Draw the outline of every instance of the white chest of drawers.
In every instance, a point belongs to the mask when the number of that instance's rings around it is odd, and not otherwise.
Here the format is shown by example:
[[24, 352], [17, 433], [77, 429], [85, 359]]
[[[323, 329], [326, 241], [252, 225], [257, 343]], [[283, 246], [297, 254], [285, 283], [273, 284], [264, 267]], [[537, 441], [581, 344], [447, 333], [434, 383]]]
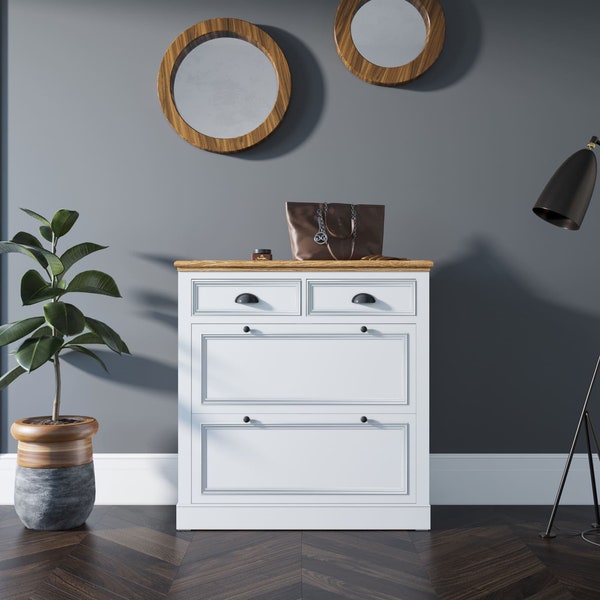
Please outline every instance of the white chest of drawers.
[[430, 525], [429, 484], [429, 279], [430, 261], [177, 261], [179, 284], [179, 469], [177, 521], [178, 529], [428, 529]]

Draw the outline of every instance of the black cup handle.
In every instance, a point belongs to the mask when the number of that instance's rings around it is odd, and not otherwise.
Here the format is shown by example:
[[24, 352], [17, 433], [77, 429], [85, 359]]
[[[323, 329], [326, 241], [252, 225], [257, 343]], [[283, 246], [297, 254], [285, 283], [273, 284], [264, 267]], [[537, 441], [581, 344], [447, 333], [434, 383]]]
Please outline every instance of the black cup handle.
[[358, 304], [368, 304], [375, 303], [376, 301], [375, 297], [370, 294], [366, 293], [358, 293], [360, 294], [356, 294], [352, 299], [352, 302]]
[[247, 304], [258, 303], [259, 301], [258, 297], [256, 295], [249, 293], [241, 293], [243, 294], [239, 294], [235, 299], [235, 302], [241, 304]]

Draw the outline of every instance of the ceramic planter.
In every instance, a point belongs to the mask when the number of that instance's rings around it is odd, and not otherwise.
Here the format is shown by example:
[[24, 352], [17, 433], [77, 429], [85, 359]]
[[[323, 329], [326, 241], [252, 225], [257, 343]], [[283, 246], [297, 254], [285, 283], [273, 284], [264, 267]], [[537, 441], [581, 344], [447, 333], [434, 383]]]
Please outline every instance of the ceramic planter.
[[11, 434], [18, 442], [15, 488], [15, 510], [23, 523], [28, 529], [45, 530], [62, 530], [75, 528], [84, 524], [94, 506], [95, 496], [95, 483], [92, 447], [92, 436], [98, 431], [98, 423], [94, 418], [82, 416], [62, 416], [65, 423], [53, 424], [38, 424], [45, 419], [49, 421], [51, 417], [36, 417], [17, 420], [11, 425]]

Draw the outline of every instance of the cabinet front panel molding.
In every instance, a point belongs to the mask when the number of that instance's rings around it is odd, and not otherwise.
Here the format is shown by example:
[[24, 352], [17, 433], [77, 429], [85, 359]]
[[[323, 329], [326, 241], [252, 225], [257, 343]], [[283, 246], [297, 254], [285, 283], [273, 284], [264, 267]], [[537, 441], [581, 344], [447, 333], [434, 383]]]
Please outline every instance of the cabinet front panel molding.
[[201, 493], [193, 495], [192, 502], [213, 501], [215, 494], [250, 494], [268, 497], [275, 495], [305, 495], [391, 494], [406, 497], [408, 493], [408, 424], [371, 420], [363, 424], [357, 418], [353, 424], [348, 417], [333, 423], [324, 423], [321, 417], [313, 423], [284, 423], [272, 415], [260, 415], [245, 425], [240, 417], [239, 423], [205, 424], [201, 426], [201, 456], [196, 464], [201, 465], [201, 471], [193, 480], [202, 482]]
[[[359, 280], [340, 280], [336, 281], [318, 280], [314, 281], [308, 280], [307, 287], [308, 307], [307, 311], [309, 315], [354, 315], [379, 316], [383, 314], [412, 316], [416, 314], [416, 281], [412, 280], [395, 281]], [[357, 303], [353, 299], [366, 291], [372, 296], [374, 302], [364, 303]]]
[[[259, 281], [236, 280], [228, 281], [216, 280], [214, 281], [194, 281], [192, 285], [192, 315], [196, 316], [207, 315], [299, 315], [301, 311], [301, 280]], [[259, 302], [243, 303], [235, 300], [245, 294], [253, 294]]]
[[409, 372], [409, 365], [415, 365], [410, 356], [415, 344], [415, 327], [407, 325], [369, 325], [363, 334], [358, 325], [271, 325], [262, 324], [249, 324], [250, 331], [245, 333], [241, 325], [192, 325], [192, 382], [193, 412], [203, 411], [202, 405], [231, 404], [393, 404], [404, 406], [410, 403], [410, 385], [415, 381]]

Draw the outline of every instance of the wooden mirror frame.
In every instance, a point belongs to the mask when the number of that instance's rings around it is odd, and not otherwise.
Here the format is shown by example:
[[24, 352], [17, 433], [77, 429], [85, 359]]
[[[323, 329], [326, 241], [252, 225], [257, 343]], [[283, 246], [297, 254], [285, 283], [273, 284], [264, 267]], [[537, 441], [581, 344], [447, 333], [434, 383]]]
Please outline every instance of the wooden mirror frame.
[[[213, 152], [222, 153], [231, 153], [246, 149], [260, 142], [273, 132], [282, 120], [289, 103], [291, 92], [291, 76], [288, 64], [283, 53], [275, 41], [264, 31], [252, 23], [234, 18], [217, 18], [200, 22], [183, 31], [171, 44], [166, 51], [159, 68], [157, 86], [159, 101], [166, 118], [174, 129], [181, 137], [194, 146]], [[252, 44], [264, 53], [271, 63], [276, 73], [278, 84], [278, 90], [276, 100], [272, 110], [263, 123], [246, 134], [230, 138], [219, 138], [206, 135], [194, 129], [184, 120], [177, 109], [173, 94], [175, 77], [179, 66], [188, 54], [199, 45], [209, 40], [222, 37], [237, 38]]]
[[351, 24], [356, 12], [370, 0], [341, 0], [336, 13], [334, 28], [334, 34], [337, 51], [345, 66], [356, 76], [369, 83], [385, 86], [395, 86], [410, 82], [428, 70], [437, 59], [442, 50], [445, 38], [445, 16], [439, 0], [406, 0], [418, 10], [424, 21], [426, 29], [426, 39], [424, 47], [420, 54], [411, 61], [403, 65], [395, 67], [385, 67], [372, 63], [360, 54], [354, 43], [351, 33]]

